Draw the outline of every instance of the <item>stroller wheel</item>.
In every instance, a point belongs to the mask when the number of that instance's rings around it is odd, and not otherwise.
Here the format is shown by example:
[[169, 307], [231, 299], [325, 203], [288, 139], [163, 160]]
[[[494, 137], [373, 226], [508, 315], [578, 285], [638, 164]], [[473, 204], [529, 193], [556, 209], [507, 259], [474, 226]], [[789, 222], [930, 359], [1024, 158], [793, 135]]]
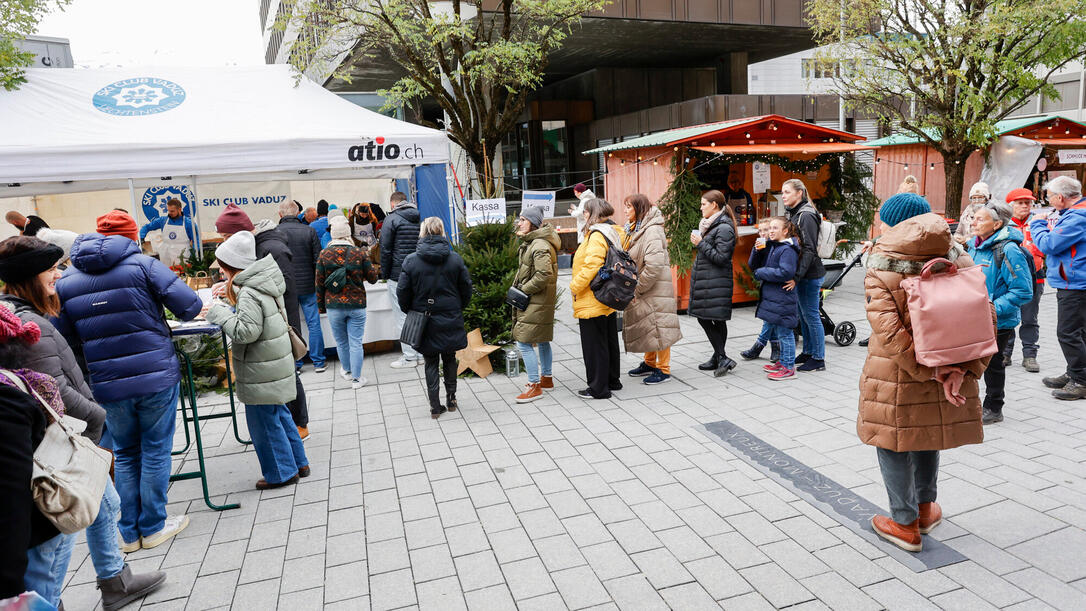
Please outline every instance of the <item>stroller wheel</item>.
[[833, 337], [836, 343], [840, 346], [847, 346], [853, 343], [857, 334], [857, 330], [854, 324], [848, 321], [844, 321], [836, 325], [833, 333]]

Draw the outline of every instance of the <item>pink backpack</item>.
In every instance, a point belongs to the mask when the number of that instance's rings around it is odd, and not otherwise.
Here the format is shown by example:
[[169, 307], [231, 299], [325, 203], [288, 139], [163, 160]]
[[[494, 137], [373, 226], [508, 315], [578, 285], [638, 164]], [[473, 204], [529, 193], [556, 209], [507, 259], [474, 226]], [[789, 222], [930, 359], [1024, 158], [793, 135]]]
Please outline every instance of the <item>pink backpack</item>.
[[[905, 291], [911, 321], [915, 354], [917, 363], [931, 367], [959, 364], [995, 354], [997, 350], [995, 327], [992, 321], [989, 297], [983, 270], [977, 265], [960, 269], [945, 258], [936, 258], [925, 264], [920, 275], [903, 279], [900, 284]], [[945, 265], [945, 271], [934, 273], [932, 267], [941, 263]]]

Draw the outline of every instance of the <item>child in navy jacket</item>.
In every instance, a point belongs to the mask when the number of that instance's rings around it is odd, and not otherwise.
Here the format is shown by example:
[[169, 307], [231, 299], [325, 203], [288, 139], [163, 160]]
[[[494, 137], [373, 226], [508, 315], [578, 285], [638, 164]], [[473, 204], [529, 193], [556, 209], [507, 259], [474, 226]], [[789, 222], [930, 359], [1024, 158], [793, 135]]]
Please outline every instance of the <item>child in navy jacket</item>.
[[755, 278], [761, 281], [761, 297], [755, 316], [771, 325], [770, 338], [780, 342], [780, 360], [764, 367], [769, 379], [777, 381], [789, 379], [795, 376], [795, 342], [793, 330], [798, 323], [798, 297], [794, 289], [785, 289], [784, 284], [794, 279], [799, 258], [799, 231], [793, 223], [782, 217], [773, 217], [770, 222], [769, 237], [764, 243], [764, 247], [752, 249], [749, 263]]

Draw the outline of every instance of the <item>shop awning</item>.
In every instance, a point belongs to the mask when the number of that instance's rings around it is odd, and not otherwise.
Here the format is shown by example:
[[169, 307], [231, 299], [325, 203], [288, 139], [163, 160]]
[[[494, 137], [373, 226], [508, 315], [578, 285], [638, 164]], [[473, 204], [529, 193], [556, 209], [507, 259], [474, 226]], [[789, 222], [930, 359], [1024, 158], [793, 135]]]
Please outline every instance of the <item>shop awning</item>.
[[1086, 148], [1086, 138], [1050, 138], [1036, 137], [1038, 138], [1031, 138], [1038, 143], [1045, 146], [1078, 146]]
[[691, 148], [702, 151], [721, 154], [779, 154], [786, 153], [817, 154], [866, 150], [874, 150], [874, 147], [857, 144], [841, 142], [832, 143], [782, 144], [750, 144], [705, 146], [696, 146]]

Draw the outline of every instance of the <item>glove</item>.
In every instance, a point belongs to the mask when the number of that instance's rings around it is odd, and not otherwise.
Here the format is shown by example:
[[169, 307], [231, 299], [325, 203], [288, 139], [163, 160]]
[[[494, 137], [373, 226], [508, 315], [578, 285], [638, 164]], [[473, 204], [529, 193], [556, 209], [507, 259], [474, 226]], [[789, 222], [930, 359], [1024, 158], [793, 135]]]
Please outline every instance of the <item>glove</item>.
[[935, 368], [933, 378], [942, 384], [945, 395], [948, 401], [957, 406], [963, 406], [967, 399], [960, 393], [960, 389], [964, 381], [964, 376], [965, 372], [962, 368], [954, 366], [941, 366]]

